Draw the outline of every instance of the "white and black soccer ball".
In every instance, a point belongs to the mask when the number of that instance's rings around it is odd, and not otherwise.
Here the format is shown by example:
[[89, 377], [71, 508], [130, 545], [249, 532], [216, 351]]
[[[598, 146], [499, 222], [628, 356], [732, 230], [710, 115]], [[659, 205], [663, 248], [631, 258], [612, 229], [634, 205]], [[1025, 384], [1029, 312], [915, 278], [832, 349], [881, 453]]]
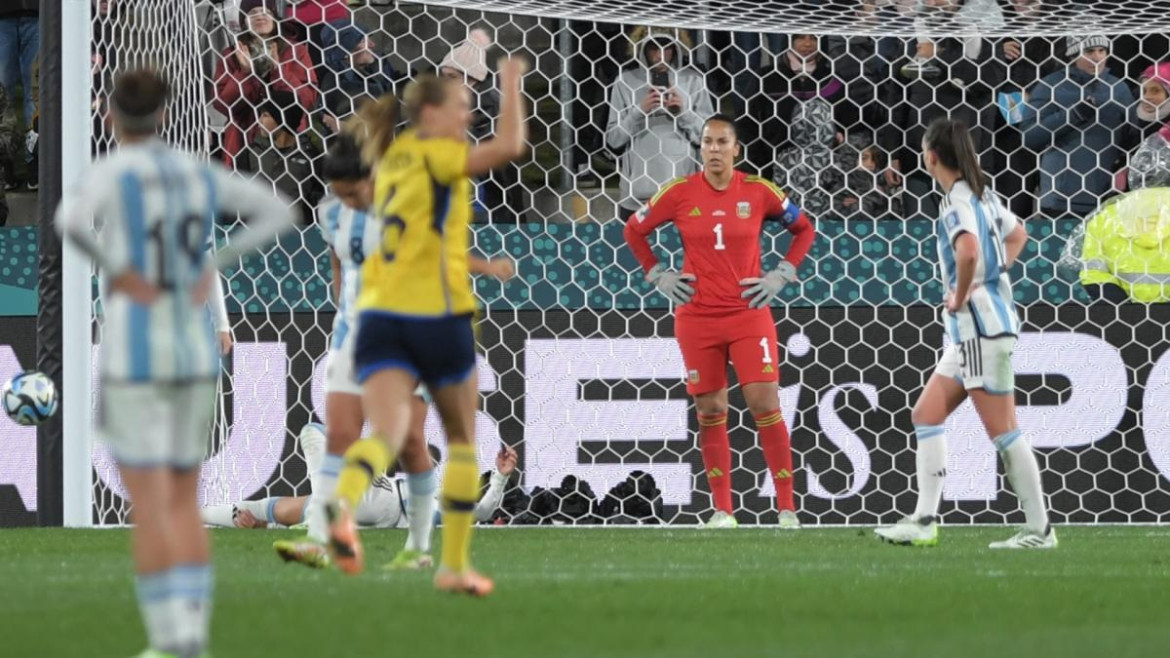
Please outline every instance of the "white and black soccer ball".
[[16, 423], [27, 426], [39, 425], [56, 413], [58, 406], [57, 391], [53, 382], [46, 374], [36, 371], [27, 371], [17, 375], [9, 381], [4, 383], [0, 396], [5, 413]]

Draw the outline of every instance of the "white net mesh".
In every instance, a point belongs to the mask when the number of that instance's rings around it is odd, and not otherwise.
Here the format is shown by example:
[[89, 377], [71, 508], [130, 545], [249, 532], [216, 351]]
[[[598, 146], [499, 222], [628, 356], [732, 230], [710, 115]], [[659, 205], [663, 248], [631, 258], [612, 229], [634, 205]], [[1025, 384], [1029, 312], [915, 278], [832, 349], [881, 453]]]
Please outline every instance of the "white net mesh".
[[[530, 159], [478, 182], [474, 236], [478, 253], [514, 257], [520, 276], [506, 286], [480, 280], [483, 407], [478, 426], [484, 467], [501, 441], [518, 448], [522, 472], [504, 504], [512, 522], [694, 522], [712, 511], [668, 304], [647, 286], [621, 238], [622, 218], [671, 177], [696, 170], [696, 151], [684, 117], [655, 107], [623, 124], [652, 84], [679, 90], [685, 114], [733, 113], [746, 149], [741, 168], [775, 178], [812, 217], [819, 233], [799, 286], [786, 291], [775, 312], [781, 337], [782, 407], [793, 437], [799, 510], [809, 524], [891, 521], [914, 504], [914, 462], [909, 407], [933, 369], [942, 343], [933, 189], [917, 164], [916, 148], [926, 123], [939, 116], [962, 117], [972, 128], [996, 188], [1026, 222], [1032, 239], [1014, 285], [1025, 326], [1016, 357], [1020, 421], [1038, 450], [1056, 521], [1164, 521], [1170, 518], [1170, 365], [1167, 305], [1127, 302], [1116, 252], [1099, 277], [1086, 276], [1088, 242], [1062, 261], [1068, 235], [1092, 233], [1085, 220], [1139, 162], [1143, 193], [1159, 185], [1162, 112], [1157, 87], [1170, 80], [1170, 69], [1154, 69], [1155, 85], [1141, 83], [1149, 66], [1168, 61], [1164, 1], [1095, 4], [1100, 30], [1070, 20], [1069, 3], [967, 3], [981, 11], [881, 4], [860, 21], [866, 3], [672, 2], [463, 2], [361, 6], [331, 24], [285, 20], [275, 41], [252, 37], [235, 4], [159, 0], [145, 3], [104, 3], [96, 28], [98, 112], [112, 72], [143, 57], [158, 61], [179, 89], [171, 112], [183, 118], [168, 136], [269, 181], [311, 209], [323, 190], [313, 165], [335, 124], [362, 98], [395, 89], [416, 73], [444, 66], [463, 71], [476, 93], [475, 138], [489, 134], [498, 103], [491, 76], [497, 51], [524, 54], [536, 63], [524, 86], [533, 110]], [[327, 248], [312, 225], [226, 274], [236, 347], [226, 370], [220, 422], [203, 479], [206, 504], [309, 492], [304, 462], [295, 438], [303, 424], [324, 418], [323, 360], [332, 319]], [[944, 518], [953, 523], [1016, 521], [1016, 505], [997, 472], [997, 456], [968, 405], [952, 417]], [[771, 484], [747, 413], [730, 417], [735, 501], [742, 521], [774, 522]], [[98, 452], [96, 502], [100, 522], [121, 521], [125, 513], [108, 459]], [[279, 160], [257, 124], [265, 106], [297, 136]], [[1145, 276], [1163, 276], [1160, 228], [1137, 266]], [[766, 264], [786, 248], [783, 232], [765, 230]], [[679, 258], [679, 237], [664, 230], [658, 248]], [[427, 438], [442, 448], [442, 436], [432, 416]], [[657, 73], [649, 65], [650, 50], [670, 64]], [[1109, 49], [1103, 70], [1095, 67], [1096, 47]], [[732, 387], [732, 408], [745, 410], [742, 395]], [[108, 132], [97, 131], [99, 148], [110, 145]]]

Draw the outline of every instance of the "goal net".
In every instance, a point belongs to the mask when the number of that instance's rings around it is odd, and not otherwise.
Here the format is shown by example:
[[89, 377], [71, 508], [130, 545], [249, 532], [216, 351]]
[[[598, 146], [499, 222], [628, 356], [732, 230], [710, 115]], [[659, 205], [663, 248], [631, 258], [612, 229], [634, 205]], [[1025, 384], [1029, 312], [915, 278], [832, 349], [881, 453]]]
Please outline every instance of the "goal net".
[[[693, 119], [721, 110], [736, 116], [743, 149], [740, 168], [774, 179], [813, 219], [819, 236], [800, 276], [775, 305], [781, 406], [792, 436], [798, 509], [805, 524], [869, 524], [892, 521], [913, 508], [915, 460], [910, 410], [945, 344], [938, 311], [944, 292], [937, 270], [937, 199], [916, 155], [924, 126], [939, 115], [966, 120], [996, 188], [1025, 222], [1031, 240], [1013, 276], [1024, 329], [1015, 354], [1020, 422], [1038, 453], [1056, 522], [1162, 522], [1170, 520], [1170, 309], [1162, 292], [1138, 304], [1124, 292], [1170, 280], [1170, 267], [1146, 250], [1139, 265], [1076, 243], [1070, 267], [1060, 261], [1073, 234], [1166, 248], [1170, 211], [1152, 195], [1170, 183], [1164, 98], [1170, 79], [1166, 0], [1082, 5], [1028, 1], [671, 2], [495, 1], [365, 3], [331, 26], [282, 20], [276, 41], [259, 34], [233, 2], [102, 3], [95, 18], [95, 126], [100, 128], [111, 75], [136, 62], [160, 65], [176, 86], [167, 138], [290, 191], [308, 208], [316, 203], [322, 181], [278, 175], [316, 157], [336, 122], [365, 97], [442, 66], [463, 75], [475, 93], [474, 140], [489, 134], [498, 103], [491, 76], [498, 53], [522, 54], [535, 64], [524, 85], [533, 111], [530, 158], [477, 182], [474, 250], [516, 260], [518, 276], [505, 285], [481, 279], [479, 455], [485, 471], [502, 443], [516, 448], [521, 462], [499, 518], [512, 523], [696, 523], [713, 511], [668, 302], [647, 285], [622, 239], [622, 219], [670, 178], [697, 170]], [[306, 423], [324, 421], [324, 359], [333, 313], [328, 250], [311, 222], [224, 276], [235, 346], [225, 365], [218, 419], [200, 490], [205, 505], [310, 492], [297, 435]], [[975, 411], [964, 403], [946, 425], [950, 448], [942, 514], [947, 523], [1005, 523], [1021, 519]], [[741, 522], [775, 523], [772, 485], [742, 396], [733, 382], [730, 394], [734, 500]], [[247, 153], [272, 149], [257, 121], [266, 104], [287, 96], [296, 100], [295, 151], [246, 171]], [[127, 510], [108, 452], [95, 449], [94, 515], [99, 523], [122, 522]], [[640, 107], [651, 85], [678, 92], [681, 108]], [[789, 238], [768, 226], [763, 236], [766, 266], [784, 253]], [[658, 252], [681, 264], [679, 235], [668, 229], [658, 234]], [[1098, 207], [1123, 189], [1127, 194], [1095, 230]], [[428, 441], [446, 451], [433, 411], [426, 424]], [[94, 128], [96, 151], [111, 145], [109, 132]], [[1128, 226], [1113, 237], [1093, 233], [1107, 224]], [[238, 44], [253, 48], [243, 69]]]

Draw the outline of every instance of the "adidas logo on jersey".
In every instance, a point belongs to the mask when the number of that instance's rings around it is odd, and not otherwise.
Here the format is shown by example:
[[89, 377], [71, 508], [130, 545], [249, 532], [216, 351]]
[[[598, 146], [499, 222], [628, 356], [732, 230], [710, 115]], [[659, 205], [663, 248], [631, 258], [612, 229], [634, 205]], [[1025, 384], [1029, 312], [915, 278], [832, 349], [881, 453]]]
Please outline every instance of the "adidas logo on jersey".
[[696, 206], [697, 207], [693, 207], [689, 213], [689, 215], [693, 217], [700, 216], [701, 216], [702, 213], [700, 209]]

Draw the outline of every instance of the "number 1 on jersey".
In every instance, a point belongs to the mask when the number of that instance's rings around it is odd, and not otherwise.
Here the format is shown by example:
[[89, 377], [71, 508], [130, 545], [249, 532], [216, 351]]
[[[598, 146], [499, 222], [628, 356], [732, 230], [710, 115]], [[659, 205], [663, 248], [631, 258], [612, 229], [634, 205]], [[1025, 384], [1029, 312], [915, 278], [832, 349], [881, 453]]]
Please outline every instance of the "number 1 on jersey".
[[723, 239], [723, 223], [715, 224], [714, 230], [716, 236], [716, 240], [714, 248], [716, 250], [725, 250], [726, 248]]

